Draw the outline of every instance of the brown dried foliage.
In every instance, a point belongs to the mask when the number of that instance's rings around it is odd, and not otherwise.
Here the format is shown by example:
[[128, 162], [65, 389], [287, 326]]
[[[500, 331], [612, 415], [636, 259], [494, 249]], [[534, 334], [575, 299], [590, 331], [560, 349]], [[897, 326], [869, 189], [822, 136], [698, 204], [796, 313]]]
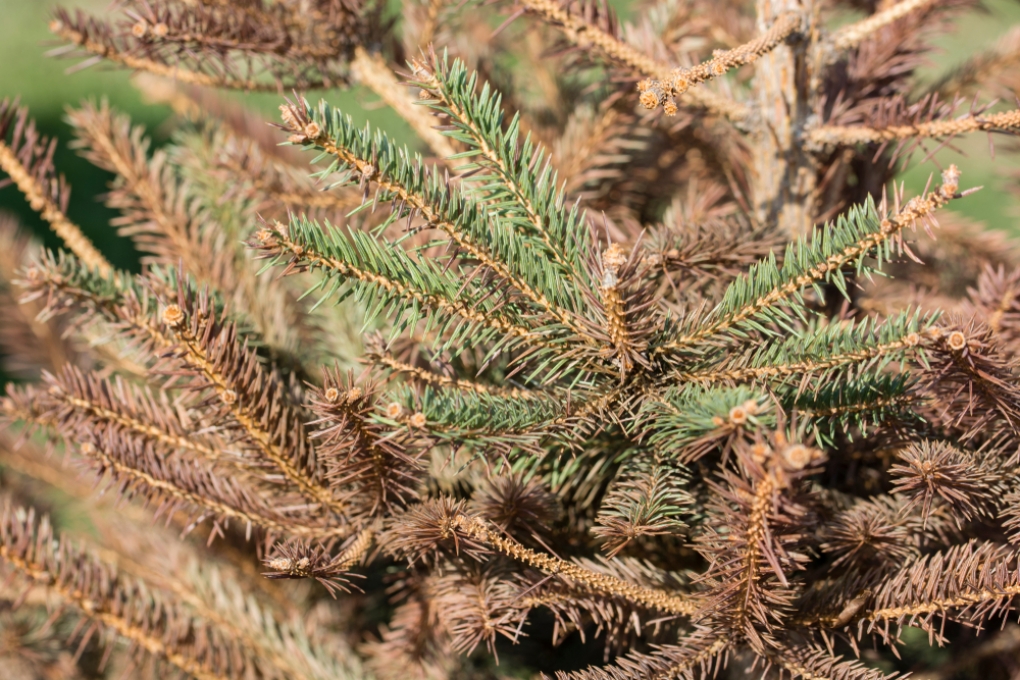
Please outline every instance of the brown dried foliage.
[[[1017, 31], [928, 86], [917, 75], [934, 42], [973, 2], [637, 3], [628, 23], [603, 2], [530, 0], [474, 6], [407, 0], [400, 25], [378, 3], [355, 0], [126, 0], [102, 18], [58, 9], [51, 28], [72, 53], [138, 71], [140, 88], [178, 113], [178, 136], [162, 149], [104, 102], [69, 111], [80, 154], [115, 177], [105, 200], [142, 255], [142, 273], [117, 272], [66, 216], [71, 194], [52, 163], [55, 147], [15, 103], [0, 104], [0, 168], [71, 251], [44, 252], [7, 217], [0, 217], [0, 356], [12, 382], [1, 402], [0, 666], [19, 677], [106, 678], [141, 673], [209, 678], [493, 678], [539, 671], [566, 680], [743, 677], [878, 680], [911, 668], [897, 654], [913, 626], [959, 655], [931, 676], [948, 678], [971, 661], [1015, 676], [1016, 632], [989, 633], [1017, 611], [1020, 588], [1020, 258], [1010, 237], [948, 211], [968, 193], [955, 164], [912, 199], [890, 182], [971, 132], [1016, 135], [1019, 112], [990, 99], [1012, 91]], [[402, 117], [436, 162], [426, 162], [297, 91], [363, 84]], [[274, 128], [213, 88], [293, 92]], [[89, 479], [122, 505], [95, 500]], [[321, 153], [313, 175], [299, 149]], [[68, 537], [84, 534], [91, 547], [73, 548]]]

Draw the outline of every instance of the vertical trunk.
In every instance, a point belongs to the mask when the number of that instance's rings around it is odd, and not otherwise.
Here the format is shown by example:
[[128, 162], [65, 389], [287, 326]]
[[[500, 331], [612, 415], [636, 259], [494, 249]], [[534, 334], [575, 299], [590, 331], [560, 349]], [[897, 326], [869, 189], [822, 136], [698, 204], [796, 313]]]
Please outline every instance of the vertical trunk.
[[756, 61], [756, 95], [760, 116], [754, 148], [754, 195], [757, 217], [763, 224], [777, 224], [792, 237], [808, 234], [813, 226], [817, 169], [815, 160], [803, 147], [800, 137], [813, 110], [813, 97], [810, 42], [814, 39], [816, 17], [813, 0], [756, 0], [759, 33], [766, 31], [780, 14], [792, 11], [800, 13], [804, 16], [803, 37], [777, 47]]

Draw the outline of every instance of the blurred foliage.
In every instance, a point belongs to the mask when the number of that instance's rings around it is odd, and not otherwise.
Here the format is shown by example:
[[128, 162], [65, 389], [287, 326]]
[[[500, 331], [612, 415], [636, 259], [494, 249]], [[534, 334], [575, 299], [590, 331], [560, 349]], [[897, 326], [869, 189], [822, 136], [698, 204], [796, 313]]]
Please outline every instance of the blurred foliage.
[[[51, 9], [59, 4], [56, 0], [0, 0], [0, 59], [17, 67], [0, 70], [0, 97], [20, 97], [44, 133], [58, 136], [61, 141], [57, 154], [57, 167], [65, 174], [74, 190], [69, 214], [117, 265], [137, 272], [137, 257], [128, 239], [120, 237], [108, 226], [113, 213], [98, 200], [111, 176], [92, 167], [66, 147], [71, 133], [63, 118], [65, 106], [91, 98], [106, 97], [114, 107], [128, 113], [135, 122], [146, 125], [157, 142], [168, 138], [168, 107], [147, 103], [131, 85], [129, 74], [100, 65], [74, 71], [78, 60], [45, 56], [54, 43], [47, 29]], [[922, 190], [930, 175], [952, 161], [976, 184], [986, 186], [980, 200], [959, 202], [954, 208], [997, 229], [1016, 233], [1015, 223], [1020, 214], [1020, 203], [1015, 192], [1006, 188], [1002, 171], [1020, 167], [1008, 144], [998, 146], [995, 164], [987, 163], [988, 141], [978, 135], [958, 140], [929, 160], [918, 154], [902, 177], [910, 194]], [[931, 78], [965, 58], [976, 39], [990, 44], [1010, 25], [1020, 21], [1020, 4], [1012, 0], [991, 0], [984, 15], [969, 15], [960, 22], [956, 33], [942, 40], [945, 53], [925, 71]], [[352, 113], [357, 121], [372, 118], [379, 127], [397, 132], [397, 141], [411, 141], [412, 134], [404, 121], [360, 89], [348, 92], [336, 91], [323, 93], [325, 98]], [[58, 241], [12, 187], [0, 191], [0, 209], [14, 212], [51, 247], [58, 247]], [[257, 110], [264, 111], [268, 120], [274, 120], [281, 96], [274, 94], [236, 95]], [[100, 12], [109, 4], [104, 0], [83, 0], [74, 5]], [[611, 3], [625, 20], [631, 1], [618, 0]]]
[[[54, 0], [0, 0], [0, 60], [15, 67], [0, 70], [0, 97], [20, 98], [43, 133], [60, 139], [55, 163], [73, 188], [69, 215], [117, 267], [138, 271], [138, 257], [129, 239], [120, 236], [108, 225], [115, 212], [102, 205], [101, 197], [113, 175], [96, 169], [67, 147], [72, 133], [63, 118], [66, 106], [104, 97], [115, 108], [130, 115], [134, 122], [145, 125], [157, 144], [169, 138], [172, 111], [166, 106], [147, 103], [130, 82], [130, 73], [103, 65], [77, 69], [81, 59], [48, 57], [47, 52], [57, 45], [48, 31], [51, 9], [62, 4]], [[388, 130], [401, 142], [410, 142], [414, 137], [403, 119], [384, 107], [363, 90], [356, 88], [350, 91], [325, 91], [323, 97], [342, 105], [360, 124], [372, 118], [375, 123]], [[0, 189], [0, 209], [16, 214], [24, 225], [33, 229], [48, 247], [59, 247], [60, 241], [31, 209], [14, 187]], [[276, 121], [281, 95], [271, 93], [247, 95], [226, 94], [265, 114], [267, 121]], [[99, 13], [109, 6], [106, 0], [78, 0], [73, 6]]]

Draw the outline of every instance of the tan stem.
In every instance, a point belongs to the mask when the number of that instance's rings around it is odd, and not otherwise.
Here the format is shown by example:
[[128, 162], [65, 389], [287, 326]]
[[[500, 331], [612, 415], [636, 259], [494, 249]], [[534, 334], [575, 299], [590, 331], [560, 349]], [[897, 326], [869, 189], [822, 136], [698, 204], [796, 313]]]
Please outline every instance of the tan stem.
[[807, 143], [813, 148], [823, 148], [921, 138], [946, 138], [977, 131], [996, 132], [1015, 132], [1020, 129], [1020, 110], [1013, 110], [985, 116], [967, 116], [953, 120], [935, 121], [924, 123], [891, 126], [880, 128], [861, 126], [821, 126], [810, 131], [807, 136]]
[[52, 229], [64, 242], [67, 246], [87, 267], [97, 270], [104, 277], [110, 276], [113, 271], [111, 264], [84, 234], [78, 226], [72, 222], [46, 193], [35, 178], [30, 175], [11, 148], [0, 140], [0, 169], [7, 174], [29, 202], [31, 207], [38, 212], [43, 219], [49, 223]]
[[904, 17], [913, 12], [931, 5], [935, 4], [938, 0], [906, 0], [876, 13], [864, 20], [846, 26], [840, 29], [833, 34], [830, 41], [834, 50], [844, 51], [855, 47], [882, 28]]
[[484, 520], [458, 515], [453, 524], [473, 538], [487, 543], [500, 552], [514, 559], [545, 572], [566, 578], [594, 591], [621, 598], [666, 613], [687, 616], [697, 613], [699, 605], [694, 598], [632, 584], [613, 576], [589, 570], [574, 563], [530, 550], [513, 539], [494, 530]]

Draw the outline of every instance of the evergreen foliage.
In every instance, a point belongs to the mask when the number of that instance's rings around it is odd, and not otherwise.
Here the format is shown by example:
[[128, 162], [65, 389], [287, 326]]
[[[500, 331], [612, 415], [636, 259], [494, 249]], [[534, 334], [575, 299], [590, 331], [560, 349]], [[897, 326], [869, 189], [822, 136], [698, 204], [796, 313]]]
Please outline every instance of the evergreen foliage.
[[[975, 131], [1015, 134], [1020, 113], [989, 101], [960, 116], [957, 92], [1001, 93], [1004, 68], [1020, 63], [1016, 41], [1006, 41], [924, 91], [916, 72], [930, 44], [971, 2], [638, 3], [630, 25], [599, 3], [530, 0], [485, 6], [406, 0], [404, 22], [390, 21], [381, 4], [356, 0], [128, 0], [106, 18], [58, 10], [51, 28], [73, 51], [137, 71], [137, 85], [178, 112], [173, 142], [160, 150], [105, 103], [85, 103], [67, 114], [83, 157], [116, 177], [104, 198], [144, 257], [140, 275], [114, 269], [65, 214], [71, 195], [24, 108], [0, 104], [0, 167], [67, 245], [46, 253], [7, 219], [0, 220], [0, 353], [16, 382], [0, 402], [0, 568], [5, 578], [0, 655], [42, 659], [16, 677], [116, 678], [132, 672], [205, 678], [505, 678], [545, 672], [565, 680], [742, 676], [876, 680], [914, 669], [915, 628], [958, 656], [942, 675], [966, 675], [966, 660], [1012, 678], [1020, 638], [1005, 626], [1020, 597], [1020, 406], [1017, 317], [1020, 306], [1020, 251], [951, 211], [969, 193], [955, 164], [909, 199], [894, 183], [923, 147]], [[356, 84], [369, 88], [406, 120], [421, 144], [408, 146], [308, 91]], [[270, 127], [214, 88], [279, 92], [281, 118]], [[58, 603], [46, 625], [35, 626], [45, 603]], [[76, 470], [111, 492], [97, 495]]]

